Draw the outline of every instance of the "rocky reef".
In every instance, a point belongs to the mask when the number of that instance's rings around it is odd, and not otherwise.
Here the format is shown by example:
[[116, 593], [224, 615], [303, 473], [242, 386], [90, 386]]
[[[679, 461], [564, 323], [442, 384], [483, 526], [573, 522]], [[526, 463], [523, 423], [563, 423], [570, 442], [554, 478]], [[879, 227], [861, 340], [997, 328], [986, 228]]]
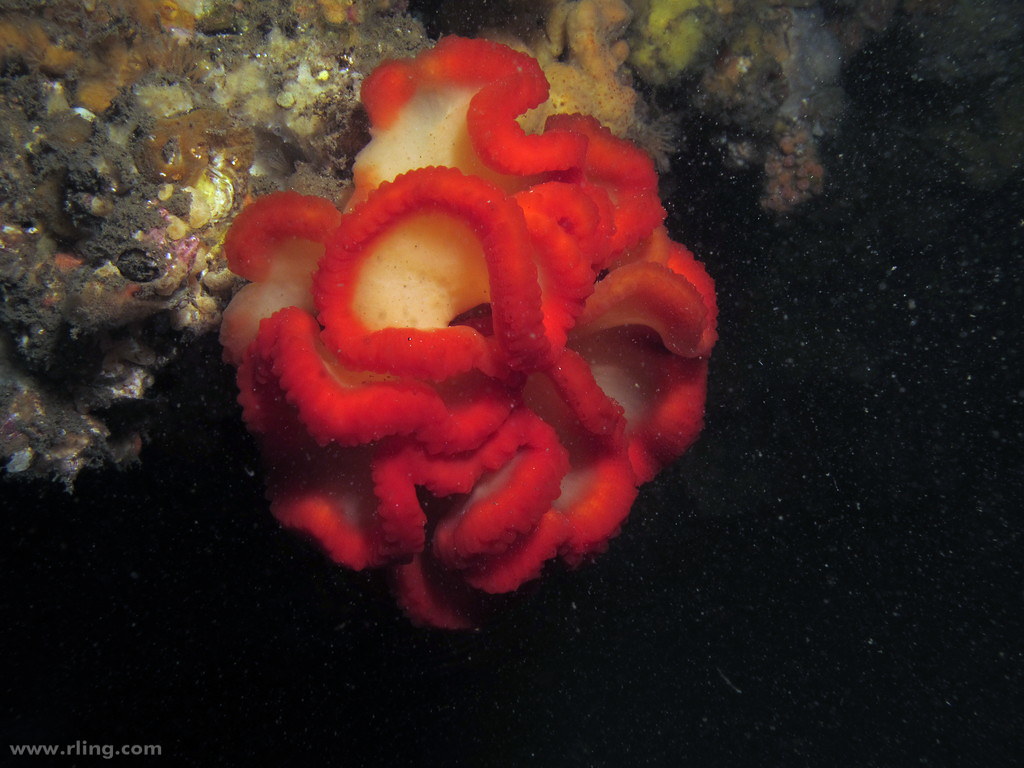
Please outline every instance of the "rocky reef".
[[239, 4], [209, 0], [123, 0], [119, 2], [9, 2], [0, 16], [0, 217], [0, 400], [5, 411], [0, 456], [9, 474], [51, 477], [70, 485], [84, 466], [105, 462], [124, 464], [135, 460], [159, 408], [145, 405], [158, 374], [193, 340], [218, 328], [221, 310], [240, 281], [226, 269], [219, 245], [227, 224], [250, 196], [286, 186], [338, 197], [347, 185], [350, 159], [365, 141], [365, 126], [355, 108], [361, 74], [385, 58], [415, 51], [426, 42], [422, 29], [398, 3], [321, 0], [317, 3], [261, 1]]

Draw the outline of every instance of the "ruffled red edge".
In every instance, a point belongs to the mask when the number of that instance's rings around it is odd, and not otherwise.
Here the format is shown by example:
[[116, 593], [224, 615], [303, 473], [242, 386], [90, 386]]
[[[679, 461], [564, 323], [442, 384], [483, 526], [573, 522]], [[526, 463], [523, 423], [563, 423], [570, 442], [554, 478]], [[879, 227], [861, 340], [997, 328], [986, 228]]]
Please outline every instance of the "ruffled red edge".
[[536, 60], [506, 46], [489, 41], [449, 36], [440, 39], [433, 48], [410, 60], [390, 60], [378, 67], [363, 83], [361, 96], [374, 129], [385, 130], [396, 122], [403, 109], [417, 92], [456, 87], [480, 88], [471, 99], [467, 116], [467, 126], [474, 149], [485, 164], [499, 173], [526, 176], [578, 168], [584, 156], [586, 140], [570, 133], [527, 135], [516, 121], [517, 117], [547, 100], [548, 83]]
[[608, 194], [612, 202], [614, 227], [607, 250], [613, 255], [635, 246], [661, 224], [666, 215], [658, 194], [658, 177], [651, 158], [640, 148], [628, 141], [618, 138], [591, 116], [576, 114], [556, 114], [548, 118], [544, 135], [569, 134], [586, 138], [586, 154], [582, 168], [585, 181], [598, 187]]
[[[604, 549], [628, 514], [638, 487], [695, 440], [702, 421], [707, 364], [717, 317], [713, 283], [689, 251], [666, 237], [653, 164], [643, 153], [583, 116], [555, 116], [540, 136], [525, 136], [514, 118], [543, 99], [548, 87], [534, 61], [496, 44], [450, 38], [414, 61], [387, 63], [369, 78], [363, 91], [376, 128], [386, 127], [420, 87], [479, 86], [467, 116], [473, 146], [489, 167], [505, 174], [544, 175], [512, 199], [493, 186], [450, 169], [417, 169], [383, 185], [344, 218], [327, 201], [284, 192], [258, 200], [224, 244], [234, 269], [252, 280], [265, 279], [279, 244], [290, 237], [328, 244], [314, 283], [319, 321], [294, 306], [265, 319], [237, 374], [247, 421], [260, 438], [271, 469], [267, 487], [277, 519], [316, 538], [337, 562], [356, 568], [390, 565], [398, 602], [415, 621], [452, 628], [477, 626], [487, 593], [513, 591], [558, 554], [572, 566]], [[422, 211], [437, 211], [463, 220], [478, 234], [490, 275], [491, 313], [483, 320], [427, 331], [396, 329], [370, 330], [345, 313], [361, 261], [381, 232]], [[600, 336], [609, 359], [643, 359], [638, 368], [654, 372], [641, 418], [629, 419], [593, 377], [586, 346]], [[554, 390], [556, 432], [522, 404], [515, 408], [526, 374], [543, 376]], [[424, 510], [418, 485], [440, 497]], [[344, 380], [363, 369], [378, 373], [358, 383]], [[651, 328], [661, 343], [636, 332], [637, 325]], [[611, 266], [611, 272], [594, 287], [594, 277]], [[345, 372], [329, 358], [337, 353]]]
[[223, 251], [231, 271], [250, 281], [258, 282], [267, 278], [274, 259], [278, 257], [277, 248], [288, 239], [300, 239], [324, 244], [340, 223], [342, 214], [335, 205], [325, 198], [302, 195], [291, 190], [272, 193], [257, 199], [245, 207], [234, 219], [224, 240]]
[[[550, 349], [544, 334], [537, 274], [529, 237], [520, 207], [492, 184], [450, 168], [422, 168], [383, 184], [346, 216], [331, 239], [314, 279], [314, 299], [324, 331], [323, 340], [348, 366], [440, 381], [474, 369], [499, 377], [505, 367], [519, 369], [532, 367]], [[361, 264], [371, 253], [375, 239], [410, 215], [433, 211], [465, 222], [477, 234], [490, 276], [490, 305], [494, 336], [487, 336], [466, 324], [428, 330], [390, 327], [372, 331], [352, 310]]]

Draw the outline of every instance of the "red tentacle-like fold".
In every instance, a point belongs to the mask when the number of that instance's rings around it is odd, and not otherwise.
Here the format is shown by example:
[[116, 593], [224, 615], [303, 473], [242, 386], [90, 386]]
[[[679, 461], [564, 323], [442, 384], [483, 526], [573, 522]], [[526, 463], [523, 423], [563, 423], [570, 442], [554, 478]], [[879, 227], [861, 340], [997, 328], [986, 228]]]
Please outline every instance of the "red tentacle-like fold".
[[[548, 350], [541, 324], [540, 292], [533, 252], [521, 209], [493, 185], [450, 168], [415, 169], [381, 185], [367, 200], [350, 212], [332, 238], [314, 280], [314, 296], [328, 344], [347, 364], [439, 380], [473, 369], [500, 376], [502, 364], [515, 369], [530, 367]], [[450, 325], [460, 315], [489, 302], [494, 334], [489, 337], [466, 325]], [[461, 230], [466, 232], [465, 257], [449, 258]], [[409, 238], [421, 234], [421, 243]]]
[[474, 628], [502, 595], [541, 575], [546, 563], [558, 559], [573, 567], [603, 551], [625, 521], [639, 487], [693, 443], [702, 425], [708, 356], [716, 339], [714, 285], [698, 260], [666, 234], [653, 164], [646, 154], [585, 116], [555, 115], [542, 129], [521, 116], [546, 98], [548, 84], [534, 59], [495, 43], [447, 37], [415, 59], [384, 63], [363, 85], [373, 139], [355, 161], [353, 201], [344, 213], [326, 200], [283, 191], [259, 199], [239, 214], [224, 243], [230, 267], [251, 281], [231, 302], [222, 331], [226, 359], [238, 366], [239, 403], [265, 458], [271, 512], [285, 525], [313, 538], [335, 562], [350, 568], [385, 568], [400, 607], [417, 623], [446, 628]]

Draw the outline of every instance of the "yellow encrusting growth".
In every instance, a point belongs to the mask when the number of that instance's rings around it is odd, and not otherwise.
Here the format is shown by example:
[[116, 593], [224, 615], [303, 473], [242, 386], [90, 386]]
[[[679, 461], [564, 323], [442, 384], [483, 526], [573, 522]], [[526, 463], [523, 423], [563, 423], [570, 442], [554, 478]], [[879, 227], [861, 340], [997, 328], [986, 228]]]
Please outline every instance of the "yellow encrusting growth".
[[717, 15], [714, 0], [643, 0], [638, 3], [630, 40], [631, 50], [630, 61], [647, 81], [656, 84], [665, 84], [672, 81], [689, 68], [709, 44], [709, 28]]
[[537, 58], [551, 86], [549, 101], [540, 107], [543, 117], [553, 114], [578, 112], [595, 116], [617, 136], [626, 136], [635, 125], [637, 96], [623, 70], [623, 65], [629, 54], [629, 47], [622, 37], [631, 18], [629, 6], [622, 0], [576, 0], [556, 3], [547, 22], [544, 35], [529, 43], [530, 51]]

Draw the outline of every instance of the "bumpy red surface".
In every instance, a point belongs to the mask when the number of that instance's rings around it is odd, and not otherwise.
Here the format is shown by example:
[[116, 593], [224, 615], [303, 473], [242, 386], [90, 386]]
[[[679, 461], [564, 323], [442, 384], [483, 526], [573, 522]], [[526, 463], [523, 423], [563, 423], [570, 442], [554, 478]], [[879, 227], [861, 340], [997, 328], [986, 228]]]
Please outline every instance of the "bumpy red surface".
[[[390, 131], [422, 91], [442, 102], [449, 86], [474, 93], [463, 108], [475, 168], [487, 168], [488, 180], [451, 167], [412, 168], [374, 189], [356, 189], [358, 204], [343, 214], [325, 200], [284, 192], [263, 197], [240, 214], [224, 245], [231, 269], [256, 282], [274, 280], [273, 260], [289, 258], [288, 240], [306, 240], [326, 246], [312, 279], [312, 302], [278, 309], [261, 321], [239, 365], [238, 380], [245, 420], [264, 448], [272, 513], [284, 524], [312, 536], [336, 562], [351, 568], [385, 567], [400, 607], [417, 623], [446, 628], [477, 627], [498, 594], [514, 591], [556, 558], [574, 566], [603, 551], [626, 519], [639, 487], [691, 445], [702, 428], [708, 356], [714, 344], [717, 312], [713, 282], [689, 250], [668, 238], [653, 163], [639, 148], [615, 137], [590, 117], [555, 115], [540, 134], [527, 135], [515, 119], [547, 98], [547, 81], [532, 58], [494, 43], [448, 37], [414, 60], [384, 63], [364, 84], [363, 96], [376, 136]], [[486, 276], [479, 305], [465, 308], [447, 294], [417, 327], [375, 326], [358, 295], [388, 297], [387, 285], [445, 292], [445, 274], [426, 277], [438, 238], [420, 255], [382, 253], [398, 234], [420, 227], [458, 227], [472, 239], [468, 269]], [[453, 316], [437, 315], [450, 303]]]

